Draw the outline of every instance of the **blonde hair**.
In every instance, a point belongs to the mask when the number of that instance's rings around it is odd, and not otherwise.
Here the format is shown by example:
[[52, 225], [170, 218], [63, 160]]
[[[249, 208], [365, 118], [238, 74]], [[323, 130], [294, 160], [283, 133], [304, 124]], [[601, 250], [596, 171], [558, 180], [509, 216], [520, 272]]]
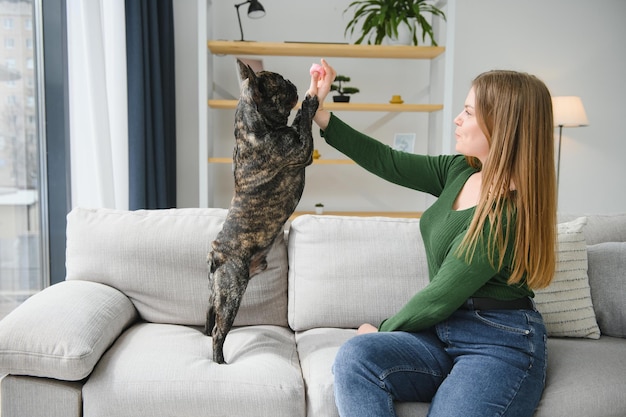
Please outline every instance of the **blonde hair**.
[[[513, 260], [509, 284], [520, 283], [525, 275], [527, 285], [531, 288], [544, 288], [552, 281], [555, 268], [556, 214], [557, 203], [554, 155], [554, 133], [552, 107], [550, 94], [544, 83], [534, 76], [519, 72], [498, 70], [480, 74], [473, 82], [476, 100], [475, 106], [477, 120], [489, 143], [489, 153], [483, 167], [477, 158], [467, 157], [469, 164], [482, 170], [482, 187], [475, 213], [461, 247], [471, 259], [485, 227], [489, 227], [487, 242], [489, 258], [493, 265], [502, 269], [509, 241], [514, 233]], [[514, 214], [517, 222], [512, 223]], [[516, 191], [510, 190], [513, 184]]]

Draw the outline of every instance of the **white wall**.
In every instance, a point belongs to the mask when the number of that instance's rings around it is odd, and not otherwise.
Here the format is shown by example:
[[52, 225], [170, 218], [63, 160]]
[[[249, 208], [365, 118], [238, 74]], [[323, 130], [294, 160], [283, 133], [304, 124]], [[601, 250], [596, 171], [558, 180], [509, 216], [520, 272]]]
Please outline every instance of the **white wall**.
[[[451, 1], [454, 15], [453, 38], [442, 44], [450, 44], [445, 62], [436, 61], [434, 66], [443, 72], [444, 63], [453, 64], [450, 82], [452, 108], [436, 118], [441, 125], [438, 130], [450, 132], [451, 120], [461, 108], [471, 81], [478, 73], [497, 67], [532, 72], [544, 80], [554, 95], [579, 95], [584, 102], [590, 122], [589, 127], [564, 129], [561, 166], [560, 211], [609, 213], [626, 210], [626, 193], [620, 183], [626, 176], [626, 168], [618, 159], [626, 149], [626, 143], [619, 116], [626, 114], [626, 84], [620, 75], [626, 74], [626, 53], [622, 43], [626, 36], [621, 20], [626, 14], [626, 3], [622, 0], [604, 0], [597, 2], [578, 0], [531, 0], [521, 3], [510, 0]], [[299, 210], [311, 210], [314, 203], [322, 200], [330, 210], [424, 210], [430, 200], [421, 194], [384, 183], [356, 166], [312, 166], [307, 169], [307, 185]], [[267, 13], [263, 19], [251, 20], [245, 16], [245, 6], [241, 8], [245, 39], [278, 42], [286, 41], [345, 42], [343, 32], [349, 16], [341, 14], [350, 0], [286, 1], [262, 0]], [[402, 94], [407, 102], [443, 102], [443, 97], [427, 97], [430, 64], [417, 61], [347, 59], [333, 58], [329, 60], [339, 71], [352, 77], [352, 84], [362, 89], [353, 99], [361, 102], [386, 101], [393, 94]], [[415, 132], [418, 136], [416, 152], [440, 149], [440, 143], [452, 143], [452, 138], [428, 137], [428, 116], [417, 113], [394, 114], [347, 112], [338, 115], [348, 122], [391, 145], [394, 132]], [[215, 39], [239, 40], [239, 31], [233, 2], [219, 1], [211, 5], [213, 20], [208, 22], [210, 37]], [[308, 67], [317, 58], [263, 57], [266, 68], [283, 74], [298, 86], [303, 94], [308, 85]], [[232, 131], [233, 111], [214, 112], [216, 140], [208, 145], [216, 156], [230, 156], [233, 143]], [[213, 68], [220, 87], [235, 97], [238, 93], [233, 57], [213, 57]], [[209, 200], [209, 205], [227, 207], [232, 193], [232, 178], [229, 165], [214, 167], [215, 200]], [[341, 157], [316, 134], [315, 143], [324, 158]], [[190, 194], [180, 189], [186, 185], [179, 182], [179, 193]], [[177, 0], [176, 6], [188, 0]]]
[[203, 205], [201, 187], [204, 182], [199, 180], [201, 175], [206, 175], [206, 159], [199, 156], [206, 153], [206, 140], [200, 142], [199, 138], [207, 138], [206, 108], [207, 92], [207, 79], [206, 74], [207, 64], [206, 41], [206, 0], [174, 0], [174, 10], [176, 73], [176, 108], [177, 130], [177, 207], [190, 207], [207, 206], [205, 201]]
[[481, 72], [492, 69], [513, 69], [532, 73], [543, 79], [554, 96], [575, 95], [581, 97], [590, 123], [588, 127], [563, 129], [559, 199], [559, 210], [565, 212], [590, 213], [626, 212], [626, 164], [622, 161], [626, 151], [626, 130], [623, 123], [626, 112], [626, 46], [626, 27], [623, 23], [626, 13], [626, 2], [622, 0], [603, 0], [592, 2], [581, 0], [527, 0], [523, 2], [507, 0], [456, 1], [456, 11], [453, 106], [461, 108], [472, 79]]

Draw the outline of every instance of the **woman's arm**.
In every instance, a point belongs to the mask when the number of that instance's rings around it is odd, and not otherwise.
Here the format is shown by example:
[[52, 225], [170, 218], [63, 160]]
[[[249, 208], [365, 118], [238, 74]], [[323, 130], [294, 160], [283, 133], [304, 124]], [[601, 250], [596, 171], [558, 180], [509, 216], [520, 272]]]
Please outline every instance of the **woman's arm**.
[[324, 109], [324, 102], [327, 96], [330, 91], [331, 85], [336, 76], [336, 72], [334, 68], [329, 65], [323, 58], [321, 62], [323, 70], [322, 74], [316, 71], [311, 73], [311, 83], [307, 94], [313, 96], [317, 96], [319, 101], [319, 106], [313, 120], [318, 125], [320, 129], [325, 130], [327, 127], [331, 117], [330, 113]]
[[510, 299], [533, 295], [531, 291], [524, 285], [509, 286], [508, 282], [512, 260], [512, 246], [515, 238], [510, 239], [504, 258], [504, 262], [501, 268], [494, 267], [492, 260], [496, 263], [500, 253], [496, 250], [491, 258], [488, 248], [489, 223], [483, 229], [481, 237], [470, 260], [466, 258], [465, 252], [459, 253], [459, 248], [465, 233], [465, 228], [461, 228], [445, 253], [444, 258], [437, 269], [433, 271], [433, 275], [428, 285], [412, 297], [398, 313], [382, 322], [378, 329], [382, 331], [394, 331], [399, 330], [412, 332], [419, 331], [434, 325], [446, 319], [464, 303], [469, 297], [482, 296], [505, 299]]

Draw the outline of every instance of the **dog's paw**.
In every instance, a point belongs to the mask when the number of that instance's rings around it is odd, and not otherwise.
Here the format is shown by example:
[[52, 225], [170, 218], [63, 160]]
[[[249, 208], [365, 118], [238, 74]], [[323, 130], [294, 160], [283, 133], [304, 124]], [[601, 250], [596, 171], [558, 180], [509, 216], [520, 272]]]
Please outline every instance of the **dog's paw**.
[[304, 114], [308, 119], [312, 119], [316, 112], [319, 106], [319, 101], [317, 96], [313, 96], [307, 95], [303, 101], [301, 108]]

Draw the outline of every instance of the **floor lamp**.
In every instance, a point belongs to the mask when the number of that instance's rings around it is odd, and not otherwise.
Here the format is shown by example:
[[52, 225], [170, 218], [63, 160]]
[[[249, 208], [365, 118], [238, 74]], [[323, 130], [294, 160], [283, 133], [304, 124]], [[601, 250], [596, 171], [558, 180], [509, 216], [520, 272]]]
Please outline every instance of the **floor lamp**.
[[559, 128], [557, 163], [557, 195], [558, 195], [560, 168], [562, 132], [563, 127], [580, 127], [588, 125], [588, 121], [584, 107], [580, 98], [575, 96], [558, 96], [556, 97], [552, 97], [553, 113], [554, 125]]

